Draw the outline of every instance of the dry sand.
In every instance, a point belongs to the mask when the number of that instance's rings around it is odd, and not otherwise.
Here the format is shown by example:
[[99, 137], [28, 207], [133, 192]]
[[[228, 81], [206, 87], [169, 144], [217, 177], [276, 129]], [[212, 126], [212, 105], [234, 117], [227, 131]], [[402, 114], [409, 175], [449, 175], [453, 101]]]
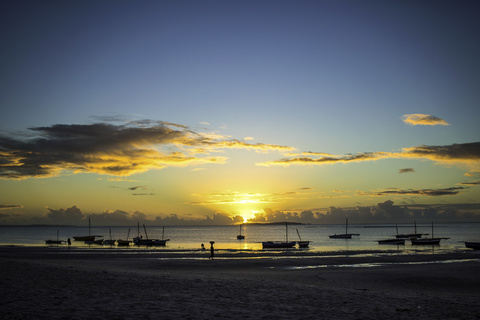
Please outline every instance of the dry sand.
[[[323, 255], [309, 254], [291, 256], [272, 253], [239, 256], [227, 252], [218, 254], [211, 261], [206, 253], [185, 253], [140, 251], [126, 254], [115, 250], [87, 250], [22, 247], [0, 247], [0, 312], [2, 319], [413, 319], [480, 319], [480, 252], [468, 251], [455, 254], [407, 255], [380, 254], [363, 256], [350, 254]], [[363, 267], [365, 263], [376, 266]]]

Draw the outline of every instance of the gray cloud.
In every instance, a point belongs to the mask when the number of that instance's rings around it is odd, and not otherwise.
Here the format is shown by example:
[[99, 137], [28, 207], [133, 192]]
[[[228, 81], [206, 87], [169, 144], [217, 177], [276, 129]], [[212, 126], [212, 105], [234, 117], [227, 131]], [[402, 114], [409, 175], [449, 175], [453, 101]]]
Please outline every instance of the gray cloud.
[[399, 173], [401, 174], [402, 173], [407, 173], [414, 172], [416, 171], [412, 168], [402, 168], [404, 169], [399, 169]]
[[432, 196], [456, 195], [466, 188], [464, 187], [449, 187], [451, 188], [429, 189], [401, 189], [393, 188], [380, 191], [361, 193], [363, 195], [373, 195], [377, 196], [394, 195], [409, 195]]
[[47, 127], [36, 127], [29, 129], [36, 135], [24, 138], [0, 135], [0, 179], [21, 179], [33, 177], [46, 177], [59, 175], [64, 169], [70, 172], [88, 172], [111, 175], [124, 176], [146, 171], [152, 169], [161, 169], [168, 166], [175, 166], [206, 163], [225, 163], [226, 157], [208, 156], [208, 152], [213, 152], [223, 149], [243, 149], [259, 151], [292, 150], [290, 147], [257, 143], [251, 144], [232, 139], [227, 139], [220, 136], [211, 137], [205, 134], [194, 132], [185, 126], [176, 124], [158, 121], [143, 120], [120, 125], [101, 123], [83, 125], [75, 124], [59, 124]]

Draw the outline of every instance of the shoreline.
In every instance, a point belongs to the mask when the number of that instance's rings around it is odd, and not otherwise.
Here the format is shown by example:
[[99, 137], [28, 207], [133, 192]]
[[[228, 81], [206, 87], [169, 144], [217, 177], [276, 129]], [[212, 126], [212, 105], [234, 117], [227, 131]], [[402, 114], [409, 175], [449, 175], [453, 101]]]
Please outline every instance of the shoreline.
[[208, 258], [209, 253], [147, 252], [128, 253], [91, 250], [77, 250], [28, 247], [0, 247], [0, 299], [5, 319], [31, 318], [40, 319], [215, 319], [318, 319], [321, 314], [332, 319], [377, 319], [381, 317], [400, 319], [422, 318], [429, 319], [480, 319], [480, 261], [480, 251], [471, 251], [443, 254], [391, 254], [379, 252], [368, 254], [362, 250], [340, 255], [284, 255], [270, 252], [260, 255], [244, 254], [240, 257], [230, 252], [217, 252], [213, 260]]

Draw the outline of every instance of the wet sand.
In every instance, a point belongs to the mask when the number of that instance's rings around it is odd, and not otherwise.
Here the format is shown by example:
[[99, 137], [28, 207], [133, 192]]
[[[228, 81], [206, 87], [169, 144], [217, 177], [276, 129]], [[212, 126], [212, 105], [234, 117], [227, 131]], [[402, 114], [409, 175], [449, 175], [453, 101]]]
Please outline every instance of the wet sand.
[[403, 255], [383, 253], [367, 254], [357, 252], [326, 254], [265, 252], [260, 254], [217, 252], [213, 260], [209, 259], [209, 252], [192, 252], [148, 251], [124, 252], [116, 250], [81, 250], [61, 248], [21, 247], [0, 247], [0, 309], [3, 319], [380, 319], [480, 319], [480, 252], [473, 251], [445, 254], [421, 254]]

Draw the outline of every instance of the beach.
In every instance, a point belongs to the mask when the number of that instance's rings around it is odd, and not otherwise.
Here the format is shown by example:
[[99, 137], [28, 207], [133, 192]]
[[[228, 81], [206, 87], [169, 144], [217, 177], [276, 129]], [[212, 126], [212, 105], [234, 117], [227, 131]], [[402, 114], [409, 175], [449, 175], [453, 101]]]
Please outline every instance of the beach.
[[0, 250], [0, 284], [2, 289], [0, 302], [3, 319], [324, 319], [409, 319], [413, 318], [434, 319], [480, 319], [480, 253], [476, 251], [441, 254], [369, 254], [354, 252], [319, 255], [302, 254], [293, 256], [279, 252], [251, 255], [217, 251], [213, 259], [209, 259], [209, 252], [152, 252], [147, 250], [130, 253], [113, 250], [81, 250], [62, 248], [3, 246]]

